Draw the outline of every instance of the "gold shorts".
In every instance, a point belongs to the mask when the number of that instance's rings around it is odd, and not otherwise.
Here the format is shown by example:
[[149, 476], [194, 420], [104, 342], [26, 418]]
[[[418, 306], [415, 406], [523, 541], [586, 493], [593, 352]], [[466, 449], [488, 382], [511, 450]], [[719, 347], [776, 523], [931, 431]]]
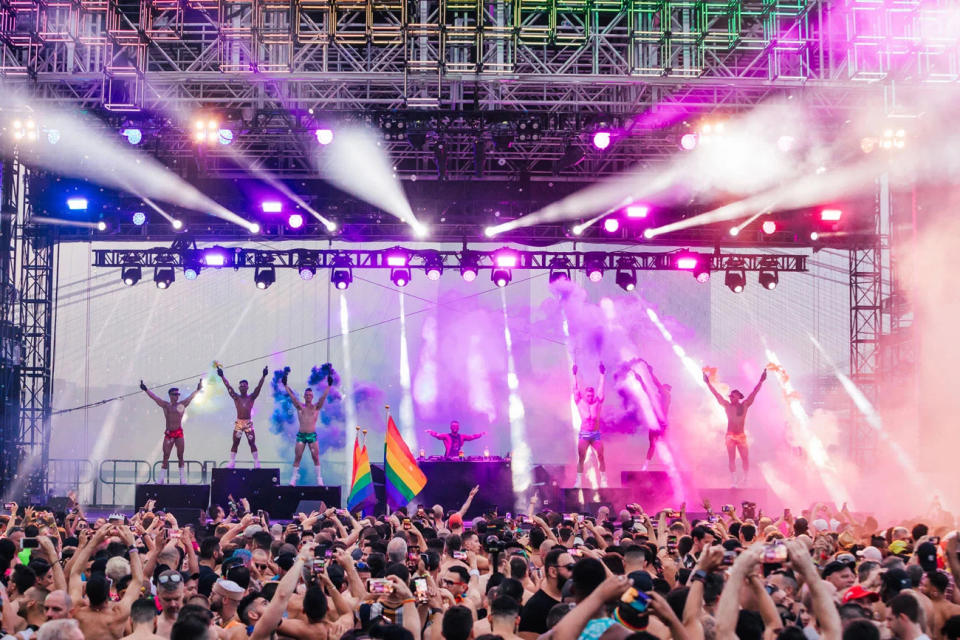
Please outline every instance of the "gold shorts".
[[235, 421], [234, 432], [239, 433], [252, 434], [254, 430], [253, 424], [252, 420], [239, 420], [239, 419]]
[[747, 437], [745, 433], [736, 434], [730, 433], [726, 433], [726, 445], [736, 445], [747, 446]]

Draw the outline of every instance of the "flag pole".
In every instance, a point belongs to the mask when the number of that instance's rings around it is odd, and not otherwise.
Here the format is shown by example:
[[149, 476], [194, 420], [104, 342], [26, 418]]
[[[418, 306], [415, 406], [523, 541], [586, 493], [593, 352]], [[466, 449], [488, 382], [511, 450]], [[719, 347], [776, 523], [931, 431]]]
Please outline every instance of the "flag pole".
[[[388, 518], [391, 513], [389, 496], [389, 492], [386, 496], [385, 513]], [[390, 406], [388, 403], [385, 407], [386, 418], [385, 425], [389, 423], [390, 413]], [[384, 469], [386, 470], [387, 461], [386, 458], [386, 448], [384, 451], [385, 458], [384, 459]]]
[[[365, 447], [366, 445], [367, 433], [368, 433], [367, 429], [362, 429], [362, 441], [361, 446]], [[358, 426], [356, 430], [361, 431], [361, 427]]]

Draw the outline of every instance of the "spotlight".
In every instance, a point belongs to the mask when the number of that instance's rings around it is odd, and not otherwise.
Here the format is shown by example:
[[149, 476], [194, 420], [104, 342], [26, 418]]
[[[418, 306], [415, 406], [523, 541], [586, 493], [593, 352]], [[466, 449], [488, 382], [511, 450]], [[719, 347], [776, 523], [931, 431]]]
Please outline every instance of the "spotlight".
[[497, 229], [493, 226], [487, 226], [484, 230], [484, 235], [489, 238], [490, 238], [494, 237], [497, 233]]
[[308, 264], [301, 264], [298, 269], [301, 279], [307, 281], [313, 279], [316, 271], [315, 266]]
[[777, 229], [777, 225], [775, 221], [771, 220], [767, 220], [763, 222], [761, 227], [763, 232], [768, 235], [775, 233]]
[[729, 234], [734, 237], [738, 236], [738, 235], [740, 231], [740, 227], [738, 226], [730, 227]]
[[261, 229], [261, 227], [259, 223], [250, 223], [248, 227], [249, 231], [254, 234], [256, 234], [260, 233]]
[[154, 281], [157, 288], [162, 289], [167, 289], [175, 281], [175, 273], [173, 267], [156, 267], [154, 274]]
[[132, 216], [132, 221], [134, 225], [138, 226], [142, 226], [146, 221], [146, 217], [145, 213], [137, 211]]
[[132, 286], [138, 283], [142, 276], [142, 271], [140, 266], [132, 265], [134, 266], [126, 266], [122, 268], [121, 275], [123, 283], [128, 286]]
[[276, 271], [274, 267], [270, 266], [271, 267], [257, 267], [256, 269], [254, 278], [256, 287], [261, 290], [269, 288], [276, 281]]
[[702, 284], [708, 282], [710, 278], [710, 272], [708, 264], [699, 263], [692, 271], [692, 273], [695, 278], [697, 282]]
[[583, 225], [576, 225], [571, 228], [571, 231], [574, 235], [578, 236], [582, 235], [584, 229]]
[[66, 202], [68, 209], [72, 211], [86, 211], [88, 207], [88, 200], [84, 197], [77, 196], [73, 196], [68, 198]]
[[97, 229], [100, 231], [106, 231], [108, 226], [106, 222], [100, 220], [97, 224]]
[[55, 145], [59, 142], [61, 138], [61, 132], [57, 129], [49, 129], [47, 132], [47, 138], [50, 145]]
[[212, 249], [204, 249], [202, 263], [209, 267], [220, 267], [227, 266], [229, 262], [229, 257], [227, 251], [222, 247], [213, 247]]
[[191, 281], [196, 280], [202, 268], [202, 264], [197, 260], [192, 258], [185, 260], [183, 270], [185, 279]]
[[697, 134], [693, 133], [688, 133], [681, 136], [680, 141], [680, 145], [683, 150], [690, 151], [695, 149], [698, 143], [698, 138]]
[[838, 209], [824, 209], [820, 211], [820, 217], [821, 221], [828, 222], [835, 222], [840, 220], [842, 216], [842, 210]]
[[291, 214], [288, 218], [287, 222], [288, 226], [292, 229], [298, 229], [302, 227], [304, 223], [304, 217], [300, 214]]
[[617, 265], [618, 267], [615, 280], [617, 285], [627, 292], [635, 291], [637, 280], [635, 265], [635, 261], [631, 258], [619, 258]]
[[231, 144], [234, 139], [234, 132], [230, 129], [221, 128], [218, 132], [218, 142], [222, 145], [226, 146]]
[[137, 145], [141, 143], [143, 138], [142, 131], [138, 128], [126, 128], [121, 131], [121, 135], [126, 138], [129, 144], [133, 145]]
[[429, 234], [429, 227], [424, 224], [419, 222], [415, 222], [412, 226], [414, 234], [418, 238], [426, 238]]
[[491, 275], [492, 282], [498, 287], [504, 287], [510, 283], [512, 279], [512, 273], [510, 269], [494, 269]]
[[[199, 144], [216, 144], [220, 139], [221, 132], [218, 121], [214, 119], [202, 118], [197, 118], [194, 123], [194, 132], [193, 137], [195, 142]], [[231, 142], [232, 140], [232, 131], [231, 133]]]
[[679, 270], [687, 270], [691, 271], [695, 269], [701, 261], [697, 254], [689, 252], [683, 252], [676, 255], [674, 262], [675, 268]]
[[173, 228], [176, 230], [181, 230], [183, 227], [183, 222], [179, 220], [175, 219], [171, 222]]
[[791, 151], [795, 146], [796, 140], [793, 136], [787, 135], [783, 135], [778, 138], [777, 142], [777, 146], [779, 150], [785, 153]]
[[403, 267], [407, 266], [409, 259], [408, 252], [398, 247], [386, 251], [383, 255], [384, 262], [390, 267]]
[[431, 251], [425, 257], [425, 270], [427, 278], [432, 281], [436, 281], [440, 279], [443, 271], [443, 259], [439, 252]]
[[810, 233], [810, 240], [813, 241], [817, 241], [819, 238], [819, 233], [815, 231], [814, 231]]
[[406, 268], [391, 268], [390, 279], [397, 287], [405, 287], [410, 282], [411, 276], [410, 270]]
[[38, 129], [35, 121], [29, 118], [25, 121], [17, 119], [12, 122], [12, 134], [14, 139], [18, 141], [29, 142], [36, 142]]
[[261, 201], [261, 208], [264, 213], [281, 213], [283, 208], [282, 202], [278, 201]]
[[332, 130], [327, 128], [320, 128], [315, 131], [315, 135], [318, 143], [325, 146], [333, 142], [334, 134]]
[[501, 268], [510, 269], [515, 268], [519, 263], [519, 253], [511, 249], [503, 248], [494, 252], [494, 265]]
[[464, 281], [468, 282], [472, 282], [476, 279], [478, 272], [479, 258], [472, 252], [464, 251], [460, 257], [460, 273]]
[[350, 256], [341, 254], [334, 257], [333, 262], [333, 270], [331, 274], [331, 281], [338, 290], [345, 290], [352, 282], [352, 262]]
[[570, 260], [564, 256], [558, 256], [551, 259], [549, 265], [550, 269], [549, 276], [549, 281], [551, 284], [559, 280], [570, 281]]
[[637, 219], [647, 218], [649, 212], [649, 207], [641, 204], [634, 204], [626, 206], [625, 210], [626, 218]]
[[596, 253], [589, 253], [584, 256], [584, 268], [588, 278], [592, 282], [596, 283], [601, 281], [603, 276], [605, 262], [604, 259], [604, 254]]
[[604, 220], [604, 230], [609, 233], [615, 233], [619, 230], [620, 226], [620, 222], [618, 218], [613, 217], [609, 217]]
[[337, 225], [335, 222], [331, 221], [326, 221], [324, 223], [326, 230], [330, 233], [334, 233], [337, 229]]
[[779, 280], [778, 271], [772, 270], [760, 270], [758, 277], [759, 284], [766, 289], [771, 290], [776, 288]]
[[611, 140], [611, 133], [607, 131], [598, 131], [594, 133], [592, 141], [594, 146], [600, 150], [605, 150], [610, 146]]
[[745, 272], [742, 270], [728, 270], [725, 277], [725, 284], [729, 289], [735, 293], [740, 293], [744, 290], [746, 281]]

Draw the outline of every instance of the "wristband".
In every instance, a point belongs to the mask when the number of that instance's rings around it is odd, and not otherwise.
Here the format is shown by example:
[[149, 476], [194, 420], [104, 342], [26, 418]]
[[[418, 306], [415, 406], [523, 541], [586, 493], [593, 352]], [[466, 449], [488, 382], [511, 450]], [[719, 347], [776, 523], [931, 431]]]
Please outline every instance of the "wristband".
[[691, 573], [690, 580], [695, 582], [697, 581], [704, 582], [707, 576], [707, 572], [701, 569], [699, 569]]
[[429, 613], [431, 616], [441, 614], [443, 614], [443, 610], [440, 608], [430, 608]]
[[480, 574], [479, 570], [475, 569], [471, 569], [468, 573], [469, 575], [478, 577], [479, 579]]
[[136, 546], [131, 546], [129, 547], [128, 548], [128, 552], [131, 553], [139, 553], [139, 548]]
[[403, 605], [410, 604], [414, 604], [417, 602], [415, 598], [407, 598], [409, 599], [404, 599], [401, 604]]

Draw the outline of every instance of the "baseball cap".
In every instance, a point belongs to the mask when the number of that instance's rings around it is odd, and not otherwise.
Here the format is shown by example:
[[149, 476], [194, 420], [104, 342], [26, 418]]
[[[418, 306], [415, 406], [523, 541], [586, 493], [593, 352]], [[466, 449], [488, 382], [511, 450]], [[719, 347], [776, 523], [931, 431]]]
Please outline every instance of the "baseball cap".
[[255, 525], [250, 525], [244, 529], [243, 536], [247, 538], [251, 537], [255, 534], [263, 531], [264, 529], [259, 525], [253, 524]]
[[457, 527], [458, 528], [463, 528], [463, 518], [458, 513], [454, 513], [456, 514], [451, 515], [448, 521], [448, 526], [451, 528]]
[[930, 542], [924, 542], [917, 547], [915, 555], [917, 556], [919, 564], [926, 573], [937, 569], [937, 546]]
[[842, 599], [843, 604], [856, 600], [866, 599], [871, 602], [876, 602], [879, 598], [879, 593], [865, 590], [861, 585], [857, 584], [847, 590]]
[[636, 589], [641, 592], [648, 592], [653, 590], [653, 581], [651, 575], [645, 571], [635, 571], [628, 574], [628, 578]]
[[826, 579], [827, 577], [844, 569], [849, 568], [853, 571], [855, 564], [847, 562], [842, 562], [837, 559], [826, 564], [822, 571], [822, 578]]
[[857, 553], [862, 559], [867, 561], [882, 562], [883, 558], [881, 551], [877, 548], [873, 546], [868, 546], [863, 549], [858, 551]]
[[898, 555], [905, 553], [909, 544], [905, 541], [901, 540], [896, 540], [891, 543], [888, 548], [891, 553]]
[[826, 520], [822, 519], [815, 519], [811, 524], [818, 532], [828, 530], [828, 524]]
[[883, 576], [883, 593], [890, 596], [895, 595], [904, 589], [908, 589], [912, 587], [912, 582], [906, 571], [902, 569], [889, 569]]

